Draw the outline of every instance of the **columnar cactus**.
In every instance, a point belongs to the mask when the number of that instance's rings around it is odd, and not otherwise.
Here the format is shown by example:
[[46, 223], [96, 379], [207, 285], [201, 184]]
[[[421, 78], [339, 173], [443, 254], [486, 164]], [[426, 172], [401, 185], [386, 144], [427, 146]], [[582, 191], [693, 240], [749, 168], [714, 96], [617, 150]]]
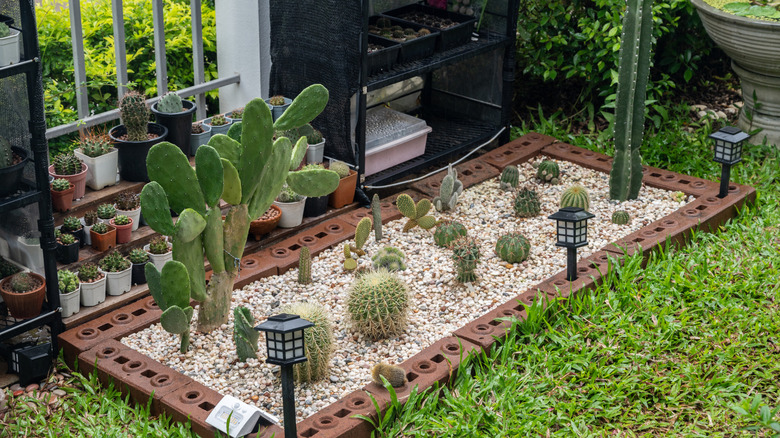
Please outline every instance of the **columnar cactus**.
[[358, 277], [352, 285], [347, 298], [347, 317], [353, 329], [367, 336], [373, 340], [383, 339], [403, 332], [406, 326], [410, 299], [407, 285], [396, 274], [390, 273], [386, 270], [377, 270]]
[[375, 240], [378, 242], [382, 240], [383, 236], [382, 229], [382, 225], [381, 208], [379, 196], [375, 193], [372, 198], [371, 205], [371, 209], [373, 221], [373, 225], [375, 236]]
[[174, 92], [168, 92], [162, 96], [156, 106], [158, 111], [164, 113], [178, 113], [183, 111], [183, 107], [182, 100], [180, 96]]
[[629, 223], [631, 221], [629, 213], [624, 210], [618, 210], [613, 213], [611, 219], [612, 223], [620, 225], [624, 225]]
[[127, 141], [144, 141], [148, 139], [148, 135], [149, 109], [145, 101], [145, 97], [137, 91], [130, 91], [125, 93], [120, 101], [119, 106], [121, 120], [125, 127], [127, 132]]
[[507, 234], [500, 236], [497, 241], [495, 249], [495, 253], [503, 260], [509, 263], [519, 263], [526, 260], [528, 258], [530, 251], [530, 243], [520, 232], [512, 232]]
[[190, 324], [194, 311], [190, 304], [190, 279], [185, 265], [178, 261], [167, 261], [160, 272], [153, 263], [147, 263], [145, 267], [145, 273], [150, 293], [163, 313], [160, 320], [163, 328], [170, 333], [180, 335], [180, 352], [185, 353], [188, 349], [190, 337]]
[[467, 234], [466, 228], [461, 223], [454, 221], [443, 221], [438, 224], [434, 234], [434, 241], [437, 246], [444, 247], [450, 247], [451, 243], [461, 237], [465, 237]]
[[623, 18], [618, 70], [618, 81], [615, 105], [615, 153], [609, 181], [611, 200], [637, 199], [643, 177], [640, 153], [640, 147], [642, 143], [645, 118], [645, 101], [650, 67], [653, 32], [653, 0], [628, 0], [626, 10]]
[[513, 189], [517, 187], [519, 182], [519, 170], [517, 166], [512, 165], [505, 168], [502, 172], [500, 176], [500, 186], [502, 190], [509, 190]]
[[514, 210], [516, 215], [520, 217], [535, 217], [540, 213], [541, 209], [540, 202], [535, 191], [533, 191], [527, 188], [524, 188], [516, 194], [513, 205]]
[[[274, 131], [293, 129], [310, 121], [324, 109], [328, 99], [328, 91], [322, 85], [312, 85], [301, 92], [285, 113], [274, 123], [268, 106], [260, 99], [254, 99], [246, 105], [242, 125], [242, 144], [225, 135], [214, 135], [208, 144], [197, 148], [194, 169], [178, 147], [168, 142], [162, 142], [152, 147], [147, 157], [147, 169], [151, 182], [145, 185], [141, 193], [142, 213], [147, 223], [158, 233], [171, 237], [174, 259], [184, 264], [188, 270], [191, 297], [199, 302], [198, 331], [209, 332], [227, 322], [230, 310], [230, 299], [249, 228], [250, 221], [259, 217], [266, 211], [285, 183], [296, 192], [304, 196], [317, 197], [329, 194], [338, 186], [339, 178], [335, 172], [323, 169], [293, 171], [300, 163], [293, 154], [293, 144], [284, 136], [273, 141]], [[210, 264], [213, 273], [207, 287], [205, 281], [204, 254]], [[219, 206], [221, 198], [229, 205], [224, 221]], [[170, 209], [180, 215], [174, 226]]]
[[543, 182], [547, 182], [552, 184], [556, 184], [559, 182], [559, 178], [560, 172], [558, 164], [554, 161], [550, 160], [543, 160], [539, 165], [537, 169], [537, 178]]
[[389, 246], [386, 246], [378, 252], [372, 258], [374, 269], [385, 269], [391, 272], [405, 270], [406, 266], [404, 262], [405, 256], [403, 252], [397, 248]]
[[407, 223], [403, 226], [403, 232], [407, 232], [415, 227], [419, 225], [423, 229], [429, 229], [436, 225], [435, 217], [427, 215], [432, 205], [430, 201], [426, 199], [422, 199], [416, 204], [410, 196], [404, 193], [399, 195], [396, 200], [396, 205], [400, 213], [408, 219]]
[[448, 167], [448, 174], [443, 179], [440, 188], [440, 195], [434, 198], [433, 203], [437, 211], [441, 212], [455, 209], [459, 196], [463, 190], [463, 183], [457, 179], [457, 171], [450, 164]]
[[321, 304], [300, 302], [287, 305], [282, 307], [281, 312], [298, 315], [302, 318], [314, 324], [305, 330], [304, 335], [305, 354], [308, 361], [294, 365], [293, 370], [294, 379], [299, 382], [307, 382], [320, 380], [328, 376], [330, 367], [330, 361], [334, 348], [334, 340], [332, 323], [328, 311]]
[[[355, 235], [355, 244], [351, 245], [346, 242], [344, 248], [345, 258], [345, 262], [344, 266], [345, 270], [352, 271], [357, 267], [356, 259], [366, 254], [365, 253], [362, 248], [365, 243], [366, 242], [372, 228], [372, 220], [367, 217], [363, 217], [359, 222], [356, 228]], [[354, 252], [355, 257], [351, 256]]]
[[249, 309], [243, 306], [239, 306], [234, 309], [234, 327], [233, 338], [236, 348], [236, 352], [240, 362], [245, 362], [250, 358], [257, 358], [259, 332], [254, 329], [255, 321]]
[[563, 191], [560, 201], [560, 208], [569, 207], [576, 207], [588, 211], [590, 204], [590, 200], [588, 192], [584, 187], [578, 184], [576, 184]]
[[475, 272], [477, 263], [479, 262], [480, 256], [479, 246], [474, 239], [467, 237], [461, 237], [453, 242], [451, 247], [453, 251], [452, 259], [455, 263], [457, 273], [456, 280], [463, 283], [476, 281], [477, 277]]
[[307, 246], [303, 246], [300, 251], [299, 255], [298, 274], [298, 283], [303, 284], [308, 284], [312, 282], [311, 275], [311, 256], [309, 248]]

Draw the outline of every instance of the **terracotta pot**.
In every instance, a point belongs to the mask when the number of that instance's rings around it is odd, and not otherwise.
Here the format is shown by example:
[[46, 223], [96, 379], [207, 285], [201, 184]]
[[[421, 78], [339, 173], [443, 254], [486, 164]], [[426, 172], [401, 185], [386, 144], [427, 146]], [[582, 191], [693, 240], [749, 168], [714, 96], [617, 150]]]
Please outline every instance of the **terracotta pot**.
[[331, 194], [329, 203], [331, 207], [337, 208], [341, 208], [353, 202], [357, 179], [357, 172], [350, 169], [350, 174], [346, 177], [340, 179], [337, 189]]
[[72, 183], [69, 189], [62, 191], [57, 191], [51, 190], [52, 203], [54, 210], [61, 212], [67, 212], [71, 208], [73, 200], [73, 192], [75, 191], [75, 187]]
[[87, 164], [83, 163], [81, 172], [71, 175], [59, 175], [54, 172], [54, 166], [50, 165], [48, 168], [48, 173], [56, 179], [62, 178], [67, 180], [75, 186], [75, 190], [73, 193], [73, 200], [81, 199], [85, 194], [86, 183], [88, 168]]
[[249, 233], [253, 235], [256, 240], [260, 240], [262, 236], [276, 228], [282, 216], [282, 212], [280, 208], [272, 204], [263, 216], [269, 216], [272, 218], [261, 220], [262, 219], [253, 220], [250, 224], [250, 229]]
[[115, 219], [112, 218], [108, 223], [116, 229], [116, 243], [119, 244], [127, 243], [131, 241], [131, 236], [133, 223], [133, 219], [130, 219], [130, 223], [125, 225], [119, 225], [115, 223]]
[[116, 229], [109, 225], [109, 231], [104, 234], [100, 234], [91, 229], [90, 231], [90, 235], [93, 249], [99, 252], [103, 252], [108, 250], [116, 246]]
[[16, 293], [11, 291], [10, 286], [10, 281], [13, 276], [3, 279], [0, 283], [0, 294], [5, 302], [10, 313], [14, 318], [21, 319], [27, 319], [35, 317], [39, 315], [45, 295], [46, 285], [45, 279], [41, 275], [31, 272], [27, 273], [39, 281], [40, 286], [31, 291], [23, 293]]

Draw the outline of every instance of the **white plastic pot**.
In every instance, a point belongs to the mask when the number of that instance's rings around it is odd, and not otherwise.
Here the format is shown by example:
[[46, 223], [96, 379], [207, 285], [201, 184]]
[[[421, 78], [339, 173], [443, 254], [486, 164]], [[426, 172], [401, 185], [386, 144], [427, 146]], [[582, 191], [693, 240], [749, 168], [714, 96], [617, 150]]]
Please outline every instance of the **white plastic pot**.
[[20, 60], [20, 46], [19, 42], [20, 32], [15, 29], [10, 29], [10, 35], [0, 39], [0, 67], [18, 63]]
[[80, 300], [82, 306], [89, 307], [99, 304], [105, 301], [106, 295], [106, 287], [107, 281], [105, 275], [101, 279], [91, 283], [82, 282], [80, 285], [81, 295]]
[[86, 184], [94, 190], [99, 190], [105, 187], [116, 184], [118, 171], [118, 150], [112, 147], [109, 152], [103, 155], [94, 158], [83, 154], [81, 149], [74, 150], [74, 154], [85, 163], [88, 167], [86, 179]]
[[132, 265], [125, 270], [118, 272], [107, 272], [100, 270], [106, 277], [106, 293], [110, 296], [118, 296], [130, 291], [132, 284], [131, 277]]
[[84, 240], [85, 246], [87, 246], [91, 245], [91, 236], [90, 231], [92, 227], [91, 225], [89, 226], [86, 225], [83, 217], [79, 219], [84, 229]]
[[62, 313], [61, 317], [64, 318], [71, 316], [76, 313], [80, 310], [81, 285], [75, 291], [65, 294], [61, 293], [59, 294], [60, 304], [62, 308]]
[[43, 275], [44, 268], [43, 253], [41, 248], [39, 239], [29, 239], [22, 237], [18, 237], [17, 242], [19, 257], [16, 261], [27, 267], [34, 272]]
[[150, 247], [150, 244], [146, 244], [143, 248], [149, 255], [151, 261], [157, 269], [159, 271], [161, 271], [163, 267], [166, 262], [172, 260], [172, 251], [169, 250], [166, 254], [154, 254], [149, 251]]
[[117, 209], [117, 215], [126, 215], [132, 219], [132, 223], [131, 232], [137, 230], [140, 222], [141, 207], [136, 208], [138, 209], [128, 211]]
[[276, 205], [281, 209], [282, 213], [281, 218], [278, 224], [278, 227], [283, 228], [293, 228], [299, 226], [302, 222], [306, 199], [305, 197], [299, 201], [290, 203], [286, 203], [274, 201], [274, 205]]
[[322, 163], [324, 159], [324, 155], [325, 139], [323, 139], [322, 142], [315, 144], [309, 144], [307, 149], [306, 156], [306, 162], [310, 164]]

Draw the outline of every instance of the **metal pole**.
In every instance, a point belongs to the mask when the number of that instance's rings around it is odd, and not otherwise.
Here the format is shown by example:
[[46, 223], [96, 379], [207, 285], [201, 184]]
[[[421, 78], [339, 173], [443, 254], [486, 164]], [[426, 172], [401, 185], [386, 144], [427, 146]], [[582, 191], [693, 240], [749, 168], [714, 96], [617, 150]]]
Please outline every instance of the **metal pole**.
[[282, 392], [283, 402], [283, 419], [285, 434], [285, 438], [297, 438], [294, 387], [292, 365], [281, 365]]
[[573, 247], [567, 247], [567, 281], [573, 281], [577, 279], [577, 259], [576, 252], [577, 254], [577, 249]]
[[728, 195], [730, 175], [730, 171], [731, 165], [723, 163], [722, 165], [722, 169], [720, 187], [720, 191], [718, 197], [720, 198], [724, 198]]

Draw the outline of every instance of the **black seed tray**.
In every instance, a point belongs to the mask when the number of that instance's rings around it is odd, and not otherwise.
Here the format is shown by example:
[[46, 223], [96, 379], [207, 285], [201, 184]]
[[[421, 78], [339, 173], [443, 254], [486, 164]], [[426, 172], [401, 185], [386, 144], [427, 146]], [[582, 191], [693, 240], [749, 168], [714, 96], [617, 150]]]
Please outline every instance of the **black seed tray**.
[[389, 40], [372, 35], [368, 35], [368, 43], [382, 46], [385, 48], [367, 54], [368, 60], [368, 74], [372, 75], [380, 72], [389, 70], [397, 63], [401, 47], [400, 43]]
[[420, 4], [412, 4], [385, 12], [383, 15], [394, 18], [410, 23], [421, 25], [421, 23], [417, 23], [407, 20], [401, 18], [401, 16], [411, 13], [420, 12], [436, 16], [442, 18], [447, 18], [460, 24], [445, 29], [435, 28], [440, 31], [437, 46], [437, 51], [443, 51], [468, 43], [470, 40], [476, 21], [475, 17], [456, 13]]
[[[409, 41], [401, 42], [401, 48], [399, 62], [404, 63], [426, 58], [434, 54], [439, 33], [436, 29], [410, 22], [389, 17], [385, 17], [389, 19], [392, 25], [398, 25], [404, 28], [411, 28], [417, 31], [424, 28], [432, 32], [430, 35], [419, 37]], [[374, 25], [381, 16], [374, 16], [369, 18], [369, 24]], [[376, 36], [386, 41], [397, 43], [396, 41], [379, 36]]]

